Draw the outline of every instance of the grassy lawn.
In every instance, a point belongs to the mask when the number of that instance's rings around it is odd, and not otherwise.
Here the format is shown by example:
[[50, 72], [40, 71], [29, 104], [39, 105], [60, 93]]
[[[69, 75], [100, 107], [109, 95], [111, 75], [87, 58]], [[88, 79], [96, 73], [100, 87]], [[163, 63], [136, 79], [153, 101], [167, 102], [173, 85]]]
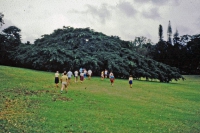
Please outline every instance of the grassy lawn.
[[133, 84], [133, 88], [129, 88], [128, 80], [116, 79], [113, 88], [110, 84], [109, 79], [100, 80], [100, 77], [94, 77], [90, 80], [86, 80], [82, 83], [74, 83], [74, 78], [73, 77], [67, 93], [60, 94], [60, 87], [56, 88], [54, 84], [54, 73], [4, 66], [0, 66], [0, 131], [13, 133], [21, 132], [32, 133], [30, 132], [53, 133], [69, 132], [76, 133], [143, 133], [159, 133], [163, 132], [184, 133], [200, 133], [200, 75], [193, 75], [183, 76], [187, 79], [184, 81], [180, 80], [169, 83], [162, 83], [155, 81], [134, 80]]

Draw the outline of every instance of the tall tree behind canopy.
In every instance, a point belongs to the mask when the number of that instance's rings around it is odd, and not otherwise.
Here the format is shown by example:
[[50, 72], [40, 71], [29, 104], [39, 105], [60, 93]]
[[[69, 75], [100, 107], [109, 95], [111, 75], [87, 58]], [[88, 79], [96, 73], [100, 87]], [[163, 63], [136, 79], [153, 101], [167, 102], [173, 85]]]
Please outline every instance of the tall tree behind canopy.
[[172, 34], [172, 30], [170, 21], [169, 21], [167, 33], [168, 38], [167, 42], [168, 40], [168, 43], [172, 44], [172, 37], [171, 39]]
[[159, 25], [159, 31], [158, 29], [159, 33], [158, 31], [159, 35], [159, 41], [163, 41], [163, 29], [162, 25]]
[[175, 34], [174, 32], [173, 43], [175, 44], [179, 43], [180, 39], [179, 34], [177, 28]]
[[154, 46], [152, 48], [149, 53], [154, 60], [158, 61], [171, 66], [179, 68], [181, 73], [184, 74], [199, 74], [199, 63], [200, 65], [199, 57], [200, 53], [199, 42], [200, 39], [199, 34], [195, 35], [184, 35], [180, 37], [177, 29], [176, 30], [173, 37], [173, 42], [171, 42], [171, 37], [172, 31], [170, 22], [169, 20], [168, 31], [168, 41], [166, 41], [162, 40], [162, 28], [160, 24], [159, 27], [159, 31], [158, 29], [159, 35], [159, 42]]
[[141, 55], [142, 55], [146, 57], [151, 57], [151, 53], [153, 46], [153, 42], [149, 39], [145, 38], [147, 37], [142, 36], [140, 37], [135, 37], [135, 40], [132, 42], [134, 46], [134, 50]]

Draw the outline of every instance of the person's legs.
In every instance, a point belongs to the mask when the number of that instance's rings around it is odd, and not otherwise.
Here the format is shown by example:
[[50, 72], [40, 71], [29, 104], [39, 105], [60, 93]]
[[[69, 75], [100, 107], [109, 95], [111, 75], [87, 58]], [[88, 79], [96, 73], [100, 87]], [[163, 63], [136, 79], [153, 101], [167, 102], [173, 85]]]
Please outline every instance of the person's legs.
[[83, 82], [84, 76], [81, 76], [80, 78], [81, 84]]
[[67, 89], [68, 85], [66, 83], [65, 86], [66, 92], [68, 91], [68, 87]]
[[132, 89], [132, 85], [133, 81], [131, 79], [130, 86]]
[[69, 77], [68, 80], [68, 84], [70, 84], [70, 81], [71, 77]]
[[58, 77], [55, 77], [55, 84], [58, 89], [59, 85], [58, 87], [59, 79]]
[[91, 79], [91, 75], [88, 75], [88, 79], [90, 80]]
[[114, 80], [112, 79], [110, 79], [111, 84], [113, 87]]
[[61, 95], [65, 86], [62, 82], [61, 93]]
[[114, 85], [114, 81], [112, 81], [112, 87]]

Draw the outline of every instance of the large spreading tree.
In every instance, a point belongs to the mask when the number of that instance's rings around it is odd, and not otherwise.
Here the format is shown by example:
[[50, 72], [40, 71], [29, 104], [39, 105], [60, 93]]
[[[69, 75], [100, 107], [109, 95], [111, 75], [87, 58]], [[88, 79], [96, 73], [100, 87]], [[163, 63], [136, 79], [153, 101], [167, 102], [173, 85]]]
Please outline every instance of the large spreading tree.
[[35, 40], [34, 45], [28, 45], [24, 44], [20, 45], [14, 58], [17, 66], [40, 70], [51, 71], [77, 70], [81, 67], [88, 69], [92, 69], [94, 75], [100, 75], [101, 70], [107, 69], [110, 71], [114, 72], [115, 76], [119, 78], [127, 78], [130, 74], [137, 78], [145, 77], [147, 80], [152, 79], [158, 79], [162, 82], [168, 82], [174, 79], [177, 80], [183, 77], [179, 73], [178, 69], [153, 60], [142, 55], [137, 52], [137, 50], [132, 42], [126, 41], [121, 40], [118, 36], [108, 36], [100, 32], [96, 32], [89, 28], [82, 28], [64, 27], [61, 29], [56, 29], [53, 33], [48, 35], [44, 35], [39, 39]]

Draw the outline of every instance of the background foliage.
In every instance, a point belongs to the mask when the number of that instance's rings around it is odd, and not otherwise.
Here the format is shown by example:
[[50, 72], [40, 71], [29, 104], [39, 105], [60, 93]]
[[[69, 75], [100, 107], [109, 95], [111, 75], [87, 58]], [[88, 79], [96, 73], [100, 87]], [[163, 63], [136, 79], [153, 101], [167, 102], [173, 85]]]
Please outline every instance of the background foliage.
[[162, 82], [168, 82], [174, 79], [184, 78], [179, 74], [178, 69], [169, 66], [162, 63], [157, 62], [138, 53], [136, 48], [132, 42], [126, 41], [121, 40], [118, 36], [108, 36], [104, 34], [93, 30], [89, 28], [83, 28], [63, 27], [63, 29], [59, 29], [55, 30], [52, 34], [48, 35], [44, 35], [39, 39], [36, 40], [33, 45], [27, 44], [21, 44], [14, 50], [10, 53], [10, 58], [11, 62], [15, 64], [15, 66], [23, 67], [40, 70], [50, 71], [77, 70], [81, 67], [92, 70], [94, 75], [99, 75], [102, 70], [107, 69], [114, 72], [115, 76], [119, 78], [127, 78], [131, 73], [136, 78], [144, 77], [147, 79], [158, 79]]
[[[114, 72], [115, 76], [119, 78], [126, 78], [131, 74], [136, 78], [145, 77], [147, 80], [152, 79], [158, 79], [162, 82], [168, 82], [174, 79], [176, 80], [182, 78], [181, 74], [200, 74], [200, 34], [191, 36], [190, 35], [186, 35], [179, 37], [178, 30], [174, 35], [173, 41], [163, 41], [163, 35], [162, 25], [159, 25], [159, 42], [154, 45], [153, 42], [145, 37], [136, 37], [134, 41], [126, 41], [122, 40], [117, 36], [108, 36], [100, 32], [96, 32], [89, 28], [74, 28], [69, 26], [54, 30], [50, 35], [43, 35], [32, 44], [28, 41], [27, 43], [21, 43], [20, 29], [14, 26], [11, 26], [3, 30], [0, 35], [0, 64], [5, 65], [22, 67], [40, 70], [51, 71], [77, 70], [81, 67], [88, 69], [92, 69], [94, 75], [100, 75], [100, 71], [107, 69]], [[3, 19], [3, 13], [0, 16], [0, 21], [1, 25], [4, 24]]]

